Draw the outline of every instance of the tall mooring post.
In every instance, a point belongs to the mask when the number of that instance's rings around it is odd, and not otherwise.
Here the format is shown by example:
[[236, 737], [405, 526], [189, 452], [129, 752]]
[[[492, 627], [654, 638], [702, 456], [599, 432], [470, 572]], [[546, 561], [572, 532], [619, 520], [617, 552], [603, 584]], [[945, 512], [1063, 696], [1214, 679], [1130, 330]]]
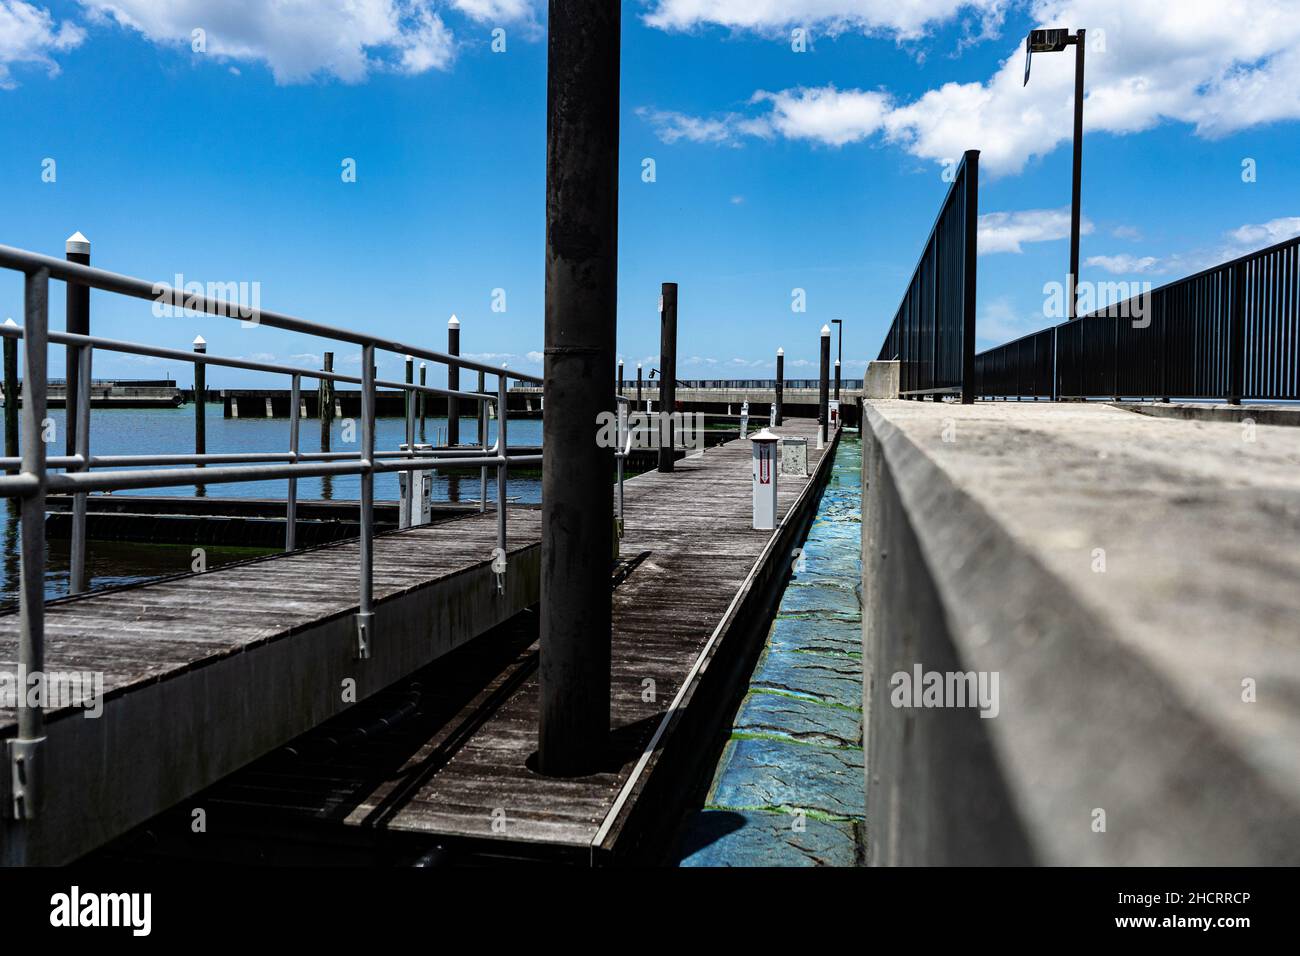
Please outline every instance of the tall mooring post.
[[643, 389], [643, 370], [642, 363], [637, 363], [637, 370], [636, 399], [638, 409], [641, 406]]
[[622, 397], [624, 390], [624, 363], [622, 359], [619, 359], [617, 366], [617, 395]]
[[[331, 451], [331, 426], [334, 409], [334, 384], [332, 380], [327, 378], [319, 379], [318, 393], [318, 413], [320, 424], [320, 451], [325, 452]], [[327, 372], [333, 372], [333, 364], [334, 354], [328, 351], [323, 353], [323, 370]]]
[[[70, 456], [76, 454], [76, 417], [73, 410], [77, 408], [77, 397], [79, 386], [79, 349], [69, 346], [66, 350], [65, 411], [66, 454]], [[89, 287], [69, 280], [66, 284], [66, 329], [68, 333], [90, 335], [90, 324]], [[90, 265], [90, 241], [78, 231], [67, 239], [65, 249], [67, 261], [84, 265]]]
[[[454, 396], [447, 396], [447, 414], [448, 426], [446, 443], [450, 448], [459, 445], [459, 420], [460, 414], [459, 399]], [[460, 356], [460, 321], [453, 314], [448, 321], [448, 355]], [[455, 390], [460, 389], [459, 366], [455, 364], [448, 364], [448, 389]]]
[[[194, 365], [193, 385], [194, 389], [195, 420], [194, 445], [196, 455], [206, 455], [206, 362], [195, 360]], [[206, 342], [201, 335], [195, 337], [192, 344], [193, 350], [198, 356], [206, 353]], [[206, 493], [205, 485], [195, 485], [196, 497], [204, 497]], [[197, 467], [202, 468], [203, 464], [198, 462]]]
[[830, 346], [830, 330], [829, 325], [824, 325], [821, 330], [820, 347], [820, 367], [818, 417], [819, 428], [818, 433], [819, 448], [824, 446], [827, 439], [828, 425], [829, 388]]
[[[420, 391], [417, 398], [419, 425], [419, 439], [422, 444], [426, 441], [426, 427], [427, 393]], [[427, 384], [427, 365], [424, 361], [419, 366], [419, 384], [423, 389]]]
[[673, 428], [673, 417], [675, 410], [677, 322], [678, 312], [678, 283], [664, 282], [662, 286], [660, 300], [661, 325], [660, 374], [660, 414], [658, 435], [659, 441], [658, 471], [663, 473], [674, 472], [675, 438]]
[[841, 381], [841, 362], [838, 358], [834, 363], [834, 390], [833, 394], [836, 401], [840, 401]]
[[592, 770], [607, 745], [610, 718], [611, 544], [614, 533], [613, 497], [614, 449], [597, 444], [600, 417], [614, 406], [607, 389], [614, 377], [617, 303], [617, 172], [619, 137], [620, 3], [615, 0], [550, 0], [548, 33], [545, 351], [539, 689], [540, 693], [538, 769], [548, 775], [570, 775]]
[[784, 373], [784, 348], [778, 348], [776, 355], [775, 408], [774, 425], [779, 426], [783, 424]]
[[[4, 453], [7, 458], [17, 458], [19, 454], [19, 404], [18, 339], [6, 337], [3, 343], [4, 430]], [[9, 474], [18, 474], [19, 468], [15, 466], [5, 470]], [[11, 317], [4, 323], [9, 326], [18, 327]]]

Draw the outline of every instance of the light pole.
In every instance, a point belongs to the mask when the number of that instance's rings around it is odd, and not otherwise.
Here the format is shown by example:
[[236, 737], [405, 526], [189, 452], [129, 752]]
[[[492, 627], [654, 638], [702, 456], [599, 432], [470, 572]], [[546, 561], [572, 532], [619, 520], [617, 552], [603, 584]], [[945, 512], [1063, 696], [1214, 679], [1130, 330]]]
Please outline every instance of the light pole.
[[1028, 82], [1033, 52], [1058, 52], [1073, 44], [1076, 49], [1074, 105], [1071, 229], [1070, 262], [1068, 280], [1069, 320], [1077, 319], [1077, 299], [1081, 198], [1082, 129], [1085, 59], [1085, 29], [1078, 29], [1072, 36], [1067, 29], [1037, 29], [1030, 31], [1026, 39], [1026, 51], [1024, 85]]

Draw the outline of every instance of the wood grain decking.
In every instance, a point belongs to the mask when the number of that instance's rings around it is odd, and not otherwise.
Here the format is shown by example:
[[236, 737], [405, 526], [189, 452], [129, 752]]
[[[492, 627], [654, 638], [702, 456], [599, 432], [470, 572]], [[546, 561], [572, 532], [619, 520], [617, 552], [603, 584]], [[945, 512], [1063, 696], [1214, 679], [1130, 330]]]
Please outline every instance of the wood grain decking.
[[[520, 855], [552, 849], [584, 861], [613, 848], [683, 709], [698, 681], [698, 665], [709, 660], [725, 637], [760, 563], [783, 573], [789, 555], [764, 556], [775, 534], [751, 530], [751, 442], [738, 440], [678, 463], [674, 474], [642, 474], [626, 486], [626, 532], [620, 550], [625, 567], [614, 591], [611, 745], [601, 772], [570, 780], [544, 777], [531, 770], [537, 731], [536, 626], [516, 621], [423, 671], [418, 680], [402, 684], [228, 779], [203, 796], [204, 805], [238, 809], [249, 819], [343, 824], [397, 834], [445, 837]], [[785, 519], [798, 501], [809, 517], [817, 495], [811, 480], [782, 476], [779, 487], [780, 515]], [[815, 424], [796, 420], [778, 431], [810, 439], [810, 469], [816, 477], [823, 452], [815, 449]], [[707, 745], [702, 741], [673, 741], [678, 746]], [[659, 728], [669, 731], [650, 747]]]

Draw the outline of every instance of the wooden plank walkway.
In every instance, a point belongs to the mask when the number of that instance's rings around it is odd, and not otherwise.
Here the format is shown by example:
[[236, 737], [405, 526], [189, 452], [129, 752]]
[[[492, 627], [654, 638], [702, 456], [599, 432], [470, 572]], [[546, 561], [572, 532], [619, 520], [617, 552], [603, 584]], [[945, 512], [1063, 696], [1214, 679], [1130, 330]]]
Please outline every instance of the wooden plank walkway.
[[[654, 741], [661, 727], [673, 729], [698, 681], [700, 669], [726, 637], [756, 571], [786, 562], [786, 554], [764, 560], [775, 534], [751, 530], [751, 444], [737, 440], [677, 464], [675, 473], [640, 475], [626, 485], [626, 531], [620, 554], [631, 565], [614, 589], [612, 744], [601, 772], [572, 780], [543, 777], [532, 770], [537, 728], [536, 634], [523, 624], [481, 640], [373, 700], [367, 709], [347, 714], [223, 782], [201, 797], [204, 806], [239, 810], [270, 831], [283, 824], [340, 823], [387, 833], [445, 837], [515, 856], [552, 850], [585, 861], [613, 849], [672, 732]], [[782, 476], [779, 487], [780, 516], [788, 518], [797, 501], [810, 518], [817, 491], [809, 481]], [[810, 470], [815, 474], [824, 453], [815, 449], [815, 423], [795, 419], [777, 431], [809, 439]], [[705, 750], [708, 741], [682, 742]]]

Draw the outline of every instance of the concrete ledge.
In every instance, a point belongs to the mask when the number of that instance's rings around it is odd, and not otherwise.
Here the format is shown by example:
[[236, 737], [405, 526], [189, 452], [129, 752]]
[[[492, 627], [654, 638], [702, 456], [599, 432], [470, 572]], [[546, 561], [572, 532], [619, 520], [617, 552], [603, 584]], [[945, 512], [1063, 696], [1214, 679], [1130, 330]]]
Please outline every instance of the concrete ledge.
[[1192, 402], [1182, 403], [1142, 402], [1111, 402], [1114, 407], [1155, 417], [1174, 419], [1239, 423], [1248, 420], [1257, 424], [1289, 426], [1300, 426], [1300, 406], [1262, 405], [1233, 405], [1225, 403]]
[[[1161, 420], [1098, 404], [983, 403], [967, 406], [895, 401], [866, 403], [864, 437], [864, 647], [868, 701], [868, 842], [872, 864], [1000, 863], [1188, 865], [1296, 864], [1300, 858], [1300, 649], [1295, 639], [1300, 598], [1300, 432], [1261, 424], [1246, 442], [1241, 425]], [[919, 664], [926, 670], [998, 673], [1000, 711], [989, 720], [968, 708], [895, 708], [890, 702], [890, 678]], [[1255, 702], [1244, 701], [1243, 682], [1253, 682]]]

